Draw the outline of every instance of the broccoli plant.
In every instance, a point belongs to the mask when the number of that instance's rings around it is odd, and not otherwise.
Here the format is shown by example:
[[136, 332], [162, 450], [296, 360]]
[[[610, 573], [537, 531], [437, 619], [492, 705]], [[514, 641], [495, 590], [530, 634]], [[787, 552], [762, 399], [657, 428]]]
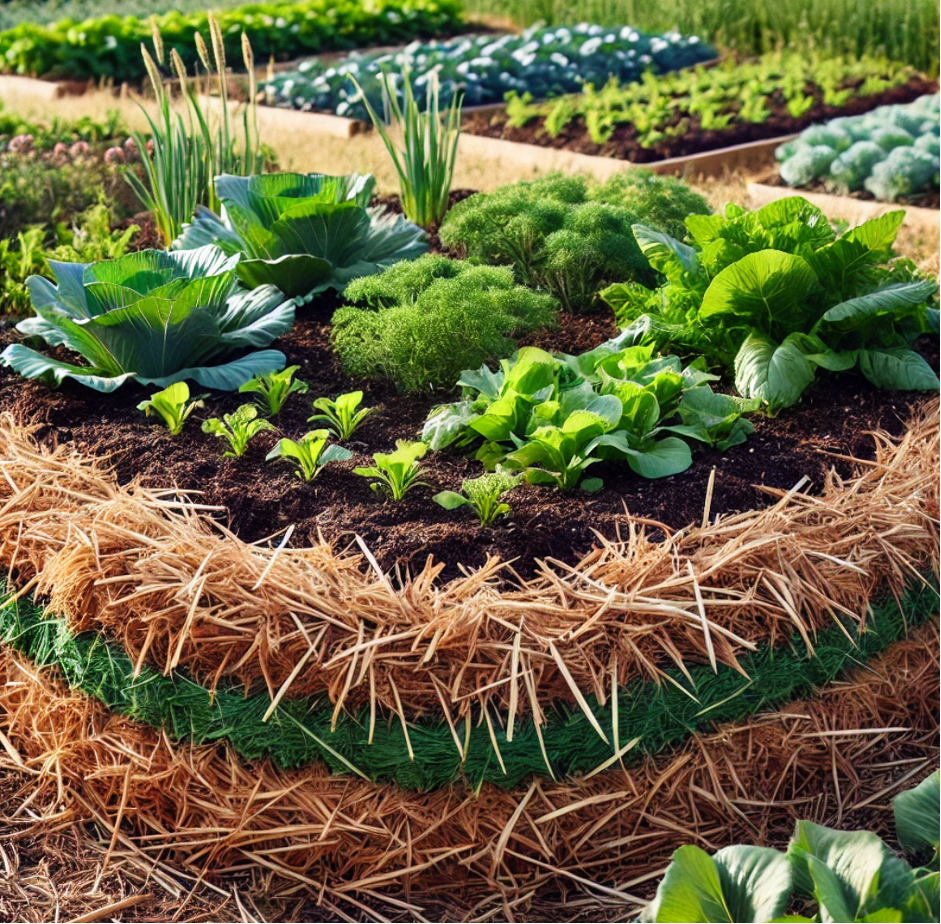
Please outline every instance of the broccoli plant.
[[482, 527], [492, 526], [499, 518], [507, 516], [511, 513], [510, 505], [502, 500], [507, 494], [519, 485], [522, 475], [498, 471], [462, 481], [463, 494], [452, 491], [443, 491], [434, 496], [434, 501], [449, 511], [464, 506], [470, 506], [476, 514]]
[[202, 431], [227, 441], [231, 449], [224, 452], [225, 457], [239, 457], [244, 454], [250, 441], [261, 431], [274, 431], [275, 427], [265, 419], [258, 417], [258, 409], [253, 404], [244, 404], [231, 414], [224, 414], [223, 419], [211, 418], [203, 422]]
[[377, 453], [373, 455], [375, 466], [354, 468], [354, 473], [360, 476], [375, 479], [370, 485], [371, 490], [385, 494], [394, 501], [400, 501], [410, 489], [420, 485], [428, 486], [419, 479], [422, 473], [418, 460], [424, 457], [428, 449], [426, 443], [398, 440], [396, 450], [391, 453]]
[[292, 460], [300, 466], [294, 471], [302, 480], [309, 482], [315, 479], [326, 464], [336, 461], [347, 461], [353, 453], [342, 447], [328, 444], [330, 433], [327, 429], [318, 429], [306, 433], [297, 441], [283, 437], [266, 456], [266, 462], [278, 459]]
[[315, 399], [313, 403], [313, 408], [322, 412], [309, 418], [308, 422], [326, 421], [328, 428], [340, 441], [347, 441], [369, 415], [378, 409], [367, 407], [357, 410], [363, 399], [363, 391], [354, 391], [340, 396], [335, 400], [323, 397]]
[[283, 371], [257, 376], [239, 388], [239, 393], [252, 393], [257, 394], [259, 403], [272, 416], [278, 415], [290, 395], [296, 393], [305, 394], [308, 390], [308, 384], [299, 380], [295, 380], [294, 375], [300, 367], [296, 365], [285, 368]]
[[163, 419], [172, 435], [176, 436], [181, 432], [186, 420], [194, 410], [204, 406], [203, 399], [208, 396], [204, 394], [191, 401], [189, 386], [184, 382], [177, 382], [160, 391], [152, 394], [150, 398], [138, 404], [138, 409], [144, 411], [148, 418], [152, 414], [157, 414]]

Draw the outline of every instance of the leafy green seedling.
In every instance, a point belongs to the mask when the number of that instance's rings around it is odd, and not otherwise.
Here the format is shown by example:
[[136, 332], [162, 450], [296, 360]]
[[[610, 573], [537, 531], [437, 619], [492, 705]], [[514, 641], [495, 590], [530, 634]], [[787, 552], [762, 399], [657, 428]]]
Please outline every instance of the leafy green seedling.
[[434, 496], [434, 500], [448, 511], [464, 506], [470, 506], [477, 515], [482, 527], [490, 526], [499, 518], [511, 513], [510, 505], [502, 501], [506, 494], [518, 486], [523, 476], [498, 471], [472, 479], [464, 480], [462, 484], [463, 494], [451, 491], [443, 491]]
[[189, 386], [184, 382], [176, 382], [164, 389], [155, 393], [148, 399], [138, 404], [138, 409], [144, 411], [148, 417], [153, 413], [157, 414], [164, 420], [172, 436], [176, 436], [181, 432], [186, 420], [195, 409], [204, 406], [202, 401], [207, 395], [202, 395], [191, 401]]
[[225, 452], [223, 456], [239, 457], [244, 454], [251, 439], [262, 431], [274, 431], [275, 427], [266, 420], [258, 418], [257, 408], [251, 404], [243, 404], [233, 413], [223, 415], [223, 419], [213, 418], [204, 421], [202, 428], [203, 432], [212, 434], [227, 441], [232, 449]]
[[309, 418], [308, 422], [324, 421], [338, 440], [348, 441], [364, 420], [377, 409], [368, 407], [357, 410], [363, 398], [363, 391], [355, 391], [339, 396], [335, 401], [325, 397], [314, 399], [313, 408], [322, 412]]
[[294, 472], [305, 481], [309, 482], [315, 479], [325, 465], [331, 462], [348, 460], [352, 455], [351, 451], [336, 445], [327, 446], [331, 431], [325, 429], [318, 429], [306, 433], [297, 441], [285, 437], [280, 440], [266, 457], [266, 462], [280, 458], [296, 461], [300, 467]]
[[375, 466], [354, 468], [354, 473], [363, 477], [377, 479], [370, 486], [373, 491], [386, 493], [392, 500], [400, 501], [411, 488], [426, 484], [418, 480], [422, 473], [418, 462], [426, 453], [428, 448], [426, 443], [397, 440], [397, 450], [391, 453], [377, 453], [373, 455]]
[[294, 393], [307, 393], [308, 389], [307, 383], [293, 378], [300, 366], [294, 365], [279, 371], [257, 376], [244, 384], [239, 388], [239, 393], [254, 393], [258, 395], [258, 401], [263, 408], [267, 407], [268, 413], [272, 416], [279, 414], [289, 396]]

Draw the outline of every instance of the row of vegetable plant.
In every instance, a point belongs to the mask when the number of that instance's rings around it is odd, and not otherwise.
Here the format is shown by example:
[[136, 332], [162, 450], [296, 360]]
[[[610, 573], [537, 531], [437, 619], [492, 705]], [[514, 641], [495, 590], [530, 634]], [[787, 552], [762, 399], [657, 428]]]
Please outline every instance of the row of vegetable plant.
[[585, 22], [569, 27], [532, 28], [519, 35], [479, 35], [425, 43], [415, 42], [398, 52], [354, 53], [338, 62], [305, 61], [294, 70], [275, 74], [262, 86], [269, 104], [360, 118], [367, 117], [367, 104], [379, 108], [388, 77], [408, 68], [415, 76], [416, 91], [421, 102], [431, 74], [436, 73], [444, 103], [462, 92], [466, 106], [500, 104], [508, 93], [528, 93], [539, 100], [579, 91], [585, 83], [601, 84], [612, 78], [626, 83], [638, 79], [646, 72], [660, 74], [709, 61], [718, 55], [715, 49], [695, 36], [686, 37], [676, 32], [645, 34], [629, 26], [605, 28]]
[[[586, 84], [583, 93], [548, 102], [534, 101], [530, 95], [511, 94], [507, 101], [506, 124], [511, 128], [537, 127], [535, 141], [546, 143], [568, 131], [584, 135], [595, 146], [604, 146], [613, 140], [632, 143], [644, 160], [643, 152], [686, 145], [694, 136], [712, 132], [720, 137], [713, 147], [722, 146], [721, 136], [737, 126], [773, 127], [776, 134], [783, 134], [818, 111], [833, 114], [845, 108], [866, 109], [868, 100], [879, 100], [887, 91], [906, 86], [919, 78], [911, 68], [879, 57], [850, 58], [776, 51], [754, 60], [739, 61], [727, 59], [715, 67], [702, 67], [661, 75], [645, 74], [641, 81], [633, 83]], [[472, 130], [493, 133], [482, 118]]]
[[808, 187], [822, 183], [827, 190], [843, 194], [864, 190], [878, 200], [892, 202], [938, 189], [941, 148], [939, 104], [939, 94], [924, 95], [910, 104], [879, 107], [863, 116], [837, 118], [808, 128], [795, 140], [782, 145], [776, 152], [781, 178], [790, 187]]
[[[374, 45], [389, 45], [459, 31], [464, 27], [461, 7], [457, 0], [380, 0], [365, 3], [360, 0], [276, 0], [216, 12], [229, 60], [239, 59], [242, 32], [246, 34], [259, 55], [285, 60], [302, 56]], [[0, 33], [0, 70], [36, 76], [81, 79], [107, 77], [118, 81], [139, 82], [148, 77], [140, 55], [141, 44], [150, 41], [153, 24], [146, 18], [113, 14], [77, 22], [67, 19], [46, 25], [27, 21]], [[154, 18], [157, 27], [162, 34], [168, 50], [175, 50], [187, 68], [196, 65], [195, 35], [208, 27], [207, 13], [202, 9], [197, 12], [168, 11]]]

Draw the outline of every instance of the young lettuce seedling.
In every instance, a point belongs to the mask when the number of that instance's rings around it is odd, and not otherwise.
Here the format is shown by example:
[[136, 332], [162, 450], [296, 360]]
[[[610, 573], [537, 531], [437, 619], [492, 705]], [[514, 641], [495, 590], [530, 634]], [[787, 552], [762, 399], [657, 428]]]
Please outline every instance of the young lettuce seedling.
[[397, 440], [397, 450], [391, 453], [377, 453], [373, 455], [375, 466], [354, 468], [354, 473], [363, 477], [378, 479], [369, 486], [373, 491], [386, 493], [393, 501], [400, 501], [412, 487], [426, 484], [418, 480], [422, 473], [418, 462], [426, 453], [428, 448], [425, 443]]
[[138, 409], [144, 411], [147, 417], [154, 413], [163, 419], [169, 429], [171, 435], [176, 436], [181, 432], [186, 420], [193, 411], [204, 406], [202, 398], [207, 397], [206, 393], [191, 401], [189, 386], [184, 382], [177, 382], [172, 384], [165, 389], [152, 394], [150, 398], [138, 404]]
[[314, 399], [313, 408], [322, 412], [309, 418], [307, 422], [325, 421], [337, 439], [344, 441], [349, 440], [355, 431], [367, 417], [374, 412], [376, 408], [364, 408], [356, 410], [363, 398], [363, 391], [356, 391], [339, 396], [335, 401], [325, 397]]
[[280, 440], [266, 457], [266, 462], [278, 459], [295, 460], [300, 466], [294, 472], [307, 483], [314, 480], [325, 465], [331, 462], [348, 460], [352, 455], [351, 451], [336, 445], [327, 446], [331, 431], [324, 429], [318, 429], [305, 434], [297, 441], [286, 438]]
[[249, 441], [261, 431], [274, 431], [276, 428], [266, 420], [258, 418], [257, 408], [251, 404], [243, 404], [233, 413], [223, 415], [223, 419], [213, 418], [204, 421], [202, 428], [203, 432], [212, 434], [227, 441], [232, 451], [226, 451], [223, 456], [240, 457], [246, 451]]
[[257, 376], [239, 388], [239, 393], [254, 393], [258, 395], [259, 404], [268, 411], [270, 417], [279, 414], [289, 396], [294, 393], [307, 393], [308, 389], [307, 383], [293, 378], [300, 366], [295, 365], [286, 368], [279, 372], [272, 372], [268, 374]]
[[463, 494], [451, 491], [444, 491], [434, 496], [434, 500], [448, 511], [464, 506], [470, 506], [477, 515], [482, 527], [490, 526], [499, 518], [510, 514], [511, 510], [509, 504], [501, 502], [504, 496], [520, 484], [522, 476], [499, 471], [463, 481], [462, 486]]

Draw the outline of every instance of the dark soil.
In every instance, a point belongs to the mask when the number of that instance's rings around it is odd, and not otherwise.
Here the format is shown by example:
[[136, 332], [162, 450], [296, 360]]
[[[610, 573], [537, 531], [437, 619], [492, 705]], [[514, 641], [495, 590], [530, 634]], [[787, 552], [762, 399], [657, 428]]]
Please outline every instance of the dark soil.
[[[818, 180], [804, 187], [789, 187], [777, 172], [761, 181], [767, 185], [785, 188], [792, 188], [796, 196], [803, 191], [847, 196], [864, 201], [878, 201], [871, 193], [864, 189], [842, 193], [835, 192], [827, 187], [822, 180]], [[916, 195], [900, 199], [894, 203], [885, 203], [902, 207], [907, 206], [938, 210], [941, 205], [941, 197], [938, 190], [931, 190]]]
[[893, 88], [881, 94], [851, 99], [847, 105], [839, 108], [822, 104], [822, 100], [797, 120], [788, 114], [783, 97], [777, 90], [771, 99], [771, 114], [763, 123], [735, 123], [721, 130], [698, 131], [698, 117], [676, 110], [674, 124], [688, 116], [691, 128], [679, 137], [665, 139], [661, 144], [651, 148], [642, 147], [637, 140], [638, 134], [633, 123], [625, 122], [618, 126], [609, 140], [603, 145], [596, 144], [591, 140], [582, 117], [577, 117], [568, 123], [557, 136], [553, 137], [545, 130], [543, 117], [535, 119], [520, 129], [509, 125], [504, 112], [465, 114], [462, 130], [475, 134], [546, 147], [627, 160], [634, 163], [650, 163], [673, 157], [687, 156], [730, 146], [774, 138], [799, 132], [810, 125], [837, 117], [862, 114], [882, 105], [911, 102], [920, 96], [937, 91], [937, 84], [916, 76], [906, 85]]
[[[338, 299], [326, 297], [301, 310], [293, 332], [275, 343], [310, 385], [310, 394], [292, 396], [276, 423], [280, 433], [260, 433], [242, 458], [222, 458], [222, 441], [200, 431], [200, 420], [232, 411], [248, 397], [235, 394], [212, 394], [177, 439], [135, 408], [147, 392], [133, 386], [108, 397], [71, 382], [55, 390], [0, 369], [0, 409], [13, 411], [20, 420], [39, 424], [38, 437], [46, 443], [71, 444], [82, 451], [109, 457], [122, 484], [138, 476], [148, 485], [201, 491], [199, 502], [227, 507], [226, 523], [246, 541], [257, 541], [295, 524], [294, 545], [316, 542], [320, 535], [344, 547], [360, 534], [383, 568], [421, 568], [430, 554], [445, 565], [444, 577], [457, 576], [461, 565], [474, 568], [494, 554], [513, 561], [519, 575], [533, 575], [538, 558], [550, 557], [574, 563], [596, 543], [595, 530], [612, 537], [631, 514], [679, 528], [701, 520], [710, 469], [716, 468], [712, 515], [756, 508], [770, 502], [757, 485], [789, 489], [805, 474], [818, 489], [830, 464], [848, 474], [849, 465], [823, 455], [820, 450], [871, 456], [872, 442], [865, 432], [880, 427], [897, 434], [916, 395], [880, 392], [856, 376], [829, 377], [776, 419], [755, 418], [756, 431], [749, 441], [724, 453], [700, 451], [688, 472], [656, 481], [643, 480], [621, 464], [597, 464], [591, 473], [604, 478], [605, 488], [597, 494], [563, 493], [546, 487], [522, 486], [512, 496], [513, 517], [497, 528], [481, 529], [469, 510], [446, 511], [431, 500], [442, 489], [458, 489], [463, 479], [481, 474], [480, 464], [448, 452], [430, 454], [423, 463], [429, 488], [418, 488], [399, 503], [383, 501], [352, 468], [370, 463], [370, 453], [392, 449], [396, 439], [415, 437], [430, 409], [450, 395], [398, 395], [388, 387], [355, 383], [342, 373], [330, 348], [329, 321]], [[337, 395], [364, 386], [367, 405], [380, 407], [347, 445], [355, 453], [351, 461], [328, 466], [313, 484], [302, 483], [287, 464], [263, 461], [280, 434], [297, 437], [313, 427], [307, 423], [313, 397]], [[530, 338], [529, 343], [574, 354], [607, 340], [616, 330], [612, 315], [563, 315], [558, 330]], [[937, 370], [938, 342], [925, 339], [923, 350]], [[0, 324], [0, 344], [17, 339], [10, 321]]]

